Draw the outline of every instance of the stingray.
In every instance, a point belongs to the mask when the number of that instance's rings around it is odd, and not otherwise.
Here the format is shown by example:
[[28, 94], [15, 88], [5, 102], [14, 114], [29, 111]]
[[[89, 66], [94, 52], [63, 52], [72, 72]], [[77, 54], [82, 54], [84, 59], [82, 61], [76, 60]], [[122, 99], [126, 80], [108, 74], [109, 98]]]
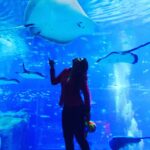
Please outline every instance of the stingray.
[[25, 13], [25, 26], [29, 28], [30, 32], [34, 35], [38, 35], [49, 40], [61, 43], [66, 43], [71, 41], [78, 37], [91, 34], [94, 33], [95, 29], [95, 24], [87, 15], [83, 9], [80, 5], [77, 0], [30, 0], [26, 8]]
[[23, 78], [30, 79], [45, 79], [46, 77], [46, 76], [39, 72], [30, 71], [26, 69], [24, 63], [23, 64], [23, 71], [21, 72], [16, 72], [17, 74]]
[[99, 58], [96, 62], [104, 61], [105, 59], [105, 62], [114, 63], [122, 62], [127, 63], [134, 64], [138, 62], [138, 55], [137, 55], [133, 53], [132, 52], [137, 50], [150, 44], [150, 42], [148, 42], [132, 49], [124, 51], [119, 52], [115, 51], [108, 54], [103, 57]]
[[4, 77], [0, 77], [0, 85], [6, 85], [15, 84], [19, 84], [21, 82], [19, 80], [15, 79], [11, 79]]
[[150, 139], [150, 137], [113, 137], [109, 142], [110, 148], [113, 150], [120, 150], [120, 149], [125, 147], [126, 146], [131, 144], [138, 143], [143, 139]]
[[102, 61], [110, 63], [125, 63], [134, 64], [138, 62], [138, 56], [135, 54], [131, 53], [117, 52], [112, 52], [107, 55], [98, 59], [97, 62], [101, 62], [99, 61], [103, 62]]

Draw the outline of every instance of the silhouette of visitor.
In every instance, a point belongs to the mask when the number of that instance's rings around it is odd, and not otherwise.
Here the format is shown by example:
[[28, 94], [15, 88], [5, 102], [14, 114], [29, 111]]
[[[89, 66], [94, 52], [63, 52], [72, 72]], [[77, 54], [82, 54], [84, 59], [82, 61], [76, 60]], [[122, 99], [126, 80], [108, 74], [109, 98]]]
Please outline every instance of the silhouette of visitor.
[[85, 121], [89, 122], [90, 118], [90, 96], [87, 81], [87, 77], [88, 63], [86, 59], [84, 58], [76, 58], [72, 60], [72, 66], [73, 67], [64, 69], [56, 78], [55, 73], [54, 62], [53, 60], [49, 60], [50, 70], [50, 75], [51, 83], [54, 85], [60, 83], [61, 85], [61, 94], [60, 98], [59, 105], [63, 107], [62, 116], [62, 124], [63, 134], [65, 142], [66, 150], [74, 150], [74, 145], [73, 138], [75, 137], [81, 149], [82, 150], [90, 150], [89, 145], [86, 139], [85, 130]]

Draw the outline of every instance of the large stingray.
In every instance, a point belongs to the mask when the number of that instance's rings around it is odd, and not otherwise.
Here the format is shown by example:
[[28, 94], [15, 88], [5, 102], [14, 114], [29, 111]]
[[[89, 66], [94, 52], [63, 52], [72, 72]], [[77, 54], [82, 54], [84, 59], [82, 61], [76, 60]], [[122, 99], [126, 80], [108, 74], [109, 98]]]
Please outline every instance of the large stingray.
[[138, 56], [135, 54], [131, 53], [117, 52], [112, 52], [107, 55], [98, 59], [97, 62], [104, 61], [106, 63], [125, 63], [134, 64], [138, 62]]
[[71, 41], [80, 36], [92, 34], [94, 32], [95, 28], [95, 24], [86, 14], [80, 5], [77, 0], [30, 0], [27, 6], [25, 13], [25, 26], [29, 28], [33, 35], [39, 35], [47, 39], [58, 42], [62, 43], [66, 43]]
[[148, 42], [132, 49], [124, 51], [119, 51], [121, 52], [115, 51], [108, 54], [103, 57], [99, 58], [96, 62], [104, 61], [110, 63], [120, 63], [118, 62], [127, 63], [134, 64], [138, 62], [138, 55], [137, 55], [133, 53], [132, 52], [137, 50], [150, 44], [150, 42]]

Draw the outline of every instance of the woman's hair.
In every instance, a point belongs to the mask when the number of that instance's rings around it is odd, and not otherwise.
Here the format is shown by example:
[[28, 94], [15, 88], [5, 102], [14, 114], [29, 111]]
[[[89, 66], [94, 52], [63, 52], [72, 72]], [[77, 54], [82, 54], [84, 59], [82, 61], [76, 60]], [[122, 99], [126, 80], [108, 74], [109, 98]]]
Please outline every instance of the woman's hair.
[[88, 67], [88, 63], [86, 58], [75, 58], [74, 60], [73, 58], [72, 64], [73, 62], [72, 68], [75, 74], [80, 74], [81, 75], [87, 73]]
[[87, 80], [87, 73], [88, 67], [88, 63], [86, 59], [87, 58], [76, 58], [72, 60], [72, 66], [70, 79], [73, 80], [76, 85], [80, 85], [85, 81]]

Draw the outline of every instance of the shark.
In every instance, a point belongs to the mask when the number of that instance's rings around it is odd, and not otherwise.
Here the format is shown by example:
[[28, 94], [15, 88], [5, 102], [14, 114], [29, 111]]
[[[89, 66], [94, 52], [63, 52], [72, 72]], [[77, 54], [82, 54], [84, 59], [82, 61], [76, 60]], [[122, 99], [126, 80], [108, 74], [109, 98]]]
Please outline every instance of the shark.
[[91, 20], [81, 6], [78, 1], [79, 0], [30, 0], [27, 5], [24, 15], [24, 21], [25, 27], [28, 27], [30, 32], [34, 35], [40, 36], [51, 41], [54, 41], [58, 43], [67, 43], [81, 36], [90, 35], [94, 33], [95, 31], [96, 23]]
[[30, 79], [45, 79], [46, 77], [46, 76], [39, 72], [30, 71], [26, 69], [24, 63], [23, 64], [23, 71], [21, 72], [16, 72], [17, 74], [23, 78]]
[[109, 145], [111, 149], [112, 150], [120, 150], [120, 149], [125, 147], [126, 146], [131, 144], [138, 143], [143, 139], [150, 139], [150, 137], [127, 137], [119, 136], [117, 137], [118, 136], [114, 137], [109, 141]]
[[19, 84], [21, 82], [17, 79], [11, 79], [4, 77], [0, 77], [0, 85], [8, 85], [15, 84]]

